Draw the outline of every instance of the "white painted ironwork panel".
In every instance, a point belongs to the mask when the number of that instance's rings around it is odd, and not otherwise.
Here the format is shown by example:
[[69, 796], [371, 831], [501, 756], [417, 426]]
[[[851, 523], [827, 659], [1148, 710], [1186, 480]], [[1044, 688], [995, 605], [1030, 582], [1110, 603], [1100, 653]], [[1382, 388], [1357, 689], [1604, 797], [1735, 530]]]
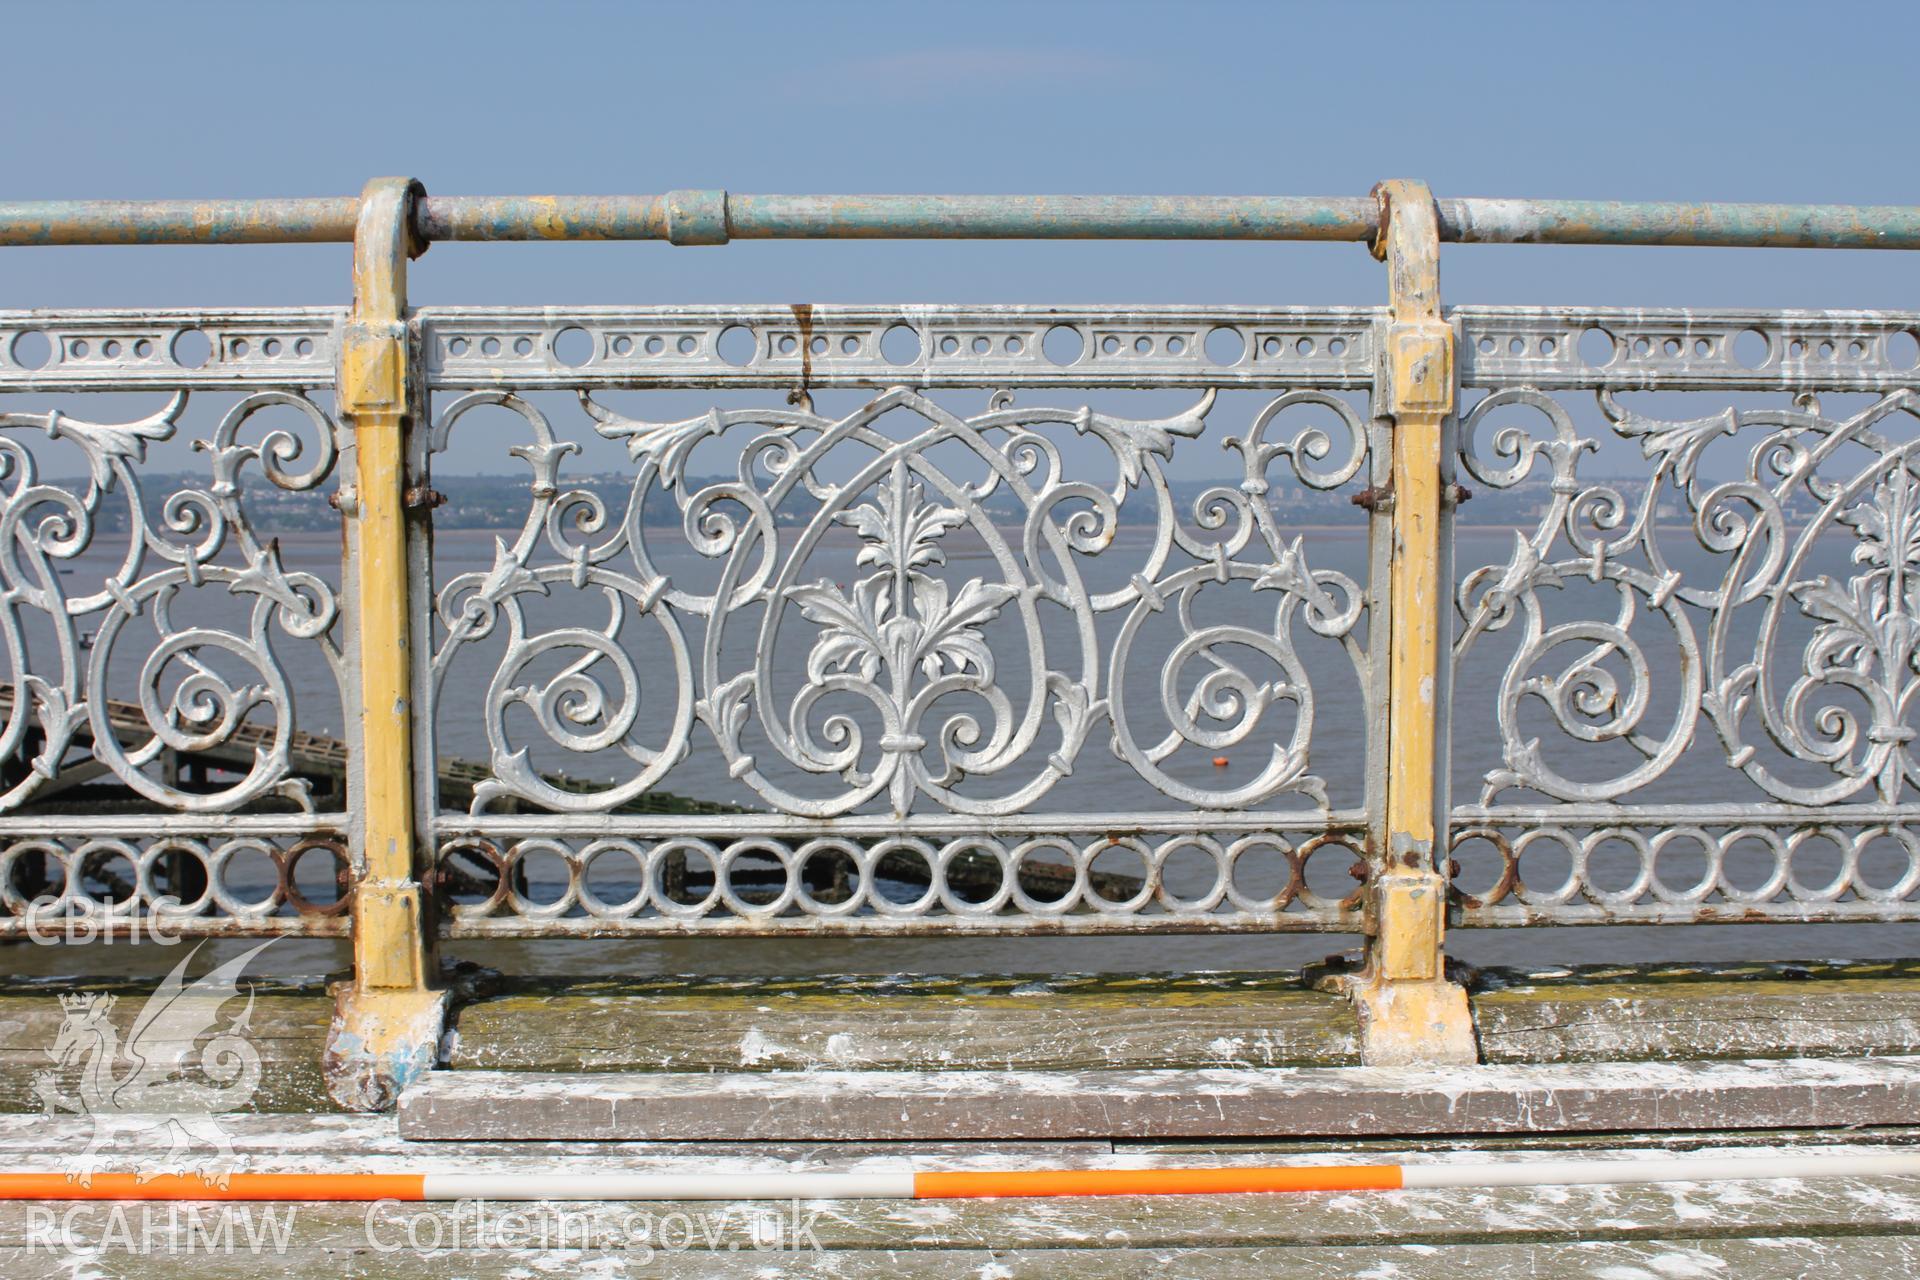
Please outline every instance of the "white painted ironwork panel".
[[261, 387], [314, 389], [333, 383], [337, 328], [345, 312], [337, 307], [274, 310], [170, 311], [0, 311], [0, 390], [49, 391], [94, 389], [115, 391]]
[[[1920, 316], [1906, 313], [1651, 312], [1462, 308], [1463, 384], [1485, 391], [1462, 406], [1456, 465], [1477, 497], [1453, 522], [1457, 592], [1454, 788], [1453, 839], [1460, 921], [1473, 924], [1892, 919], [1920, 917], [1920, 759], [1914, 755], [1920, 672]], [[1468, 517], [1505, 523], [1500, 542]], [[1489, 689], [1490, 706], [1468, 709], [1473, 691]]]
[[1363, 388], [1372, 382], [1374, 309], [1253, 309], [759, 305], [730, 307], [520, 309], [424, 308], [419, 312], [430, 382], [435, 388], [560, 388], [650, 385], [826, 388], [920, 386]]
[[[437, 400], [431, 449], [470, 462], [468, 418], [490, 414], [526, 473], [523, 518], [498, 534], [490, 562], [438, 582], [432, 705], [442, 739], [484, 728], [489, 760], [466, 814], [435, 819], [442, 872], [466, 899], [449, 926], [456, 935], [729, 932], [1097, 932], [1356, 927], [1366, 810], [1334, 808], [1312, 761], [1317, 724], [1332, 713], [1377, 753], [1383, 702], [1365, 642], [1386, 543], [1375, 536], [1359, 577], [1324, 565], [1302, 520], [1344, 515], [1356, 535], [1367, 526], [1345, 501], [1380, 481], [1385, 458], [1362, 393], [1373, 382], [1373, 311], [821, 307], [421, 312]], [[787, 390], [786, 400], [649, 418], [600, 394], [618, 390]], [[1158, 806], [1096, 816], [1072, 789], [1097, 751]], [[733, 813], [648, 811], [660, 793], [716, 770], [740, 800]], [[631, 470], [616, 480], [571, 464], [582, 429], [624, 448]], [[1147, 415], [1102, 407], [1100, 391], [1181, 389], [1187, 406]], [[492, 671], [479, 705], [445, 700], [449, 672], [478, 659]], [[1184, 488], [1168, 472], [1177, 454], [1205, 448], [1217, 478]], [[616, 905], [587, 888], [587, 868], [612, 862], [628, 876]], [[599, 602], [594, 622], [540, 620], [574, 598]], [[992, 387], [984, 409], [956, 407], [943, 390]], [[829, 410], [812, 399], [837, 387], [872, 392]], [[904, 324], [914, 352], [895, 363], [887, 330]], [[1378, 790], [1377, 776], [1340, 778], [1354, 801]], [[1313, 861], [1338, 879], [1338, 892], [1305, 880], [1305, 862]], [[1064, 329], [1080, 341], [1071, 360], [1048, 341]], [[1279, 390], [1224, 411], [1221, 395]], [[1279, 512], [1279, 488], [1311, 500]]]
[[[350, 893], [345, 792], [351, 765], [341, 742], [312, 733], [313, 701], [341, 710], [350, 643], [338, 593], [339, 545], [326, 495], [343, 444], [329, 404], [337, 311], [0, 312], [0, 393], [0, 458], [0, 901], [0, 937], [90, 921], [124, 933], [152, 924], [173, 933], [340, 934]], [[304, 528], [318, 538], [323, 562], [282, 545], [285, 535]], [[183, 352], [186, 334], [206, 340], [203, 363]], [[40, 340], [36, 369], [22, 363], [29, 336]]]
[[1541, 389], [1677, 390], [1711, 388], [1769, 390], [1886, 391], [1913, 385], [1919, 352], [1920, 313], [1868, 311], [1705, 311], [1648, 309], [1460, 307], [1450, 313], [1463, 334], [1459, 349], [1462, 385], [1469, 388], [1523, 386]]

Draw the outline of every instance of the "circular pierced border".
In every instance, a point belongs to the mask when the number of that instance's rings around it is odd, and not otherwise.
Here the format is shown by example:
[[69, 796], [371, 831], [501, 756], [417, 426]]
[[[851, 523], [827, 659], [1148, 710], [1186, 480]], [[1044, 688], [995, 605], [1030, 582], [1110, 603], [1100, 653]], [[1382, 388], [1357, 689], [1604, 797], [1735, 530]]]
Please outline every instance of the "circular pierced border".
[[[1110, 915], [1136, 914], [1156, 897], [1159, 890], [1158, 869], [1154, 851], [1141, 837], [1127, 836], [1100, 841], [1088, 847], [1081, 855], [1084, 860], [1086, 875], [1083, 879], [1082, 902], [1097, 912]], [[1127, 849], [1138, 856], [1143, 873], [1140, 888], [1129, 898], [1118, 901], [1107, 899], [1090, 883], [1095, 860], [1102, 854], [1113, 848]]]
[[[853, 915], [865, 906], [872, 884], [871, 861], [865, 858], [860, 846], [849, 840], [837, 837], [819, 837], [807, 841], [797, 852], [794, 859], [797, 903], [806, 914], [831, 918]], [[845, 856], [852, 865], [846, 899], [838, 903], [825, 902], [815, 897], [805, 881], [806, 864], [813, 858], [835, 853]]]
[[[797, 893], [797, 872], [793, 852], [783, 843], [772, 839], [751, 837], [730, 843], [722, 853], [716, 871], [716, 882], [721, 902], [733, 913], [743, 916], [777, 915], [793, 903]], [[737, 863], [753, 853], [769, 857], [778, 865], [782, 882], [777, 893], [768, 902], [752, 903], [740, 896], [733, 884], [733, 873]]]
[[[1591, 833], [1575, 848], [1571, 876], [1589, 900], [1606, 907], [1628, 906], [1644, 898], [1654, 880], [1654, 860], [1648, 842], [1642, 833], [1632, 828], [1605, 828]], [[1592, 879], [1590, 860], [1601, 845], [1610, 843], [1623, 843], [1631, 848], [1638, 864], [1637, 872], [1629, 884], [1615, 891], [1603, 888]]]
[[[985, 837], [962, 837], [951, 841], [941, 848], [931, 871], [941, 904], [953, 915], [978, 917], [996, 915], [1012, 897], [1013, 875], [1013, 859], [999, 842]], [[982, 901], [972, 902], [954, 892], [949, 873], [953, 863], [968, 851], [977, 851], [991, 858], [999, 870], [1000, 884], [994, 893]]]
[[1333, 847], [1344, 850], [1352, 861], [1349, 865], [1365, 866], [1366, 854], [1350, 837], [1337, 833], [1328, 833], [1308, 839], [1289, 853], [1294, 897], [1305, 907], [1316, 912], [1351, 912], [1360, 909], [1365, 895], [1365, 880], [1358, 880], [1354, 890], [1338, 899], [1323, 896], [1312, 890], [1306, 879], [1306, 868], [1311, 858], [1322, 849]]
[[[455, 918], [487, 917], [499, 910], [507, 900], [508, 883], [506, 858], [495, 844], [479, 837], [466, 836], [452, 839], [442, 844], [438, 853], [436, 881], [442, 895], [441, 900]], [[493, 874], [493, 891], [488, 898], [480, 902], [462, 903], [453, 901], [448, 891], [453, 877], [452, 857], [460, 852], [491, 867]]]
[[[1238, 909], [1252, 913], [1275, 914], [1282, 912], [1298, 898], [1304, 888], [1303, 864], [1291, 842], [1272, 833], [1253, 833], [1239, 838], [1227, 847], [1226, 898]], [[1264, 850], [1276, 855], [1287, 871], [1286, 883], [1274, 894], [1262, 897], [1249, 896], [1237, 884], [1241, 860]]]
[[[286, 865], [284, 851], [267, 839], [244, 836], [226, 842], [214, 849], [209, 870], [215, 904], [225, 913], [239, 918], [262, 918], [274, 915], [288, 902]], [[265, 898], [253, 900], [240, 898], [227, 882], [227, 871], [236, 858], [247, 853], [260, 855], [273, 869], [276, 881]]]
[[[1597, 827], [1578, 839], [1566, 827], [1536, 826], [1514, 834], [1486, 825], [1466, 825], [1453, 832], [1454, 847], [1470, 840], [1484, 840], [1498, 852], [1502, 863], [1500, 880], [1481, 896], [1454, 891], [1453, 906], [1470, 912], [1512, 902], [1498, 909], [1524, 915], [1529, 922], [1551, 922], [1558, 907], [1572, 915], [1589, 903], [1624, 921], [1641, 915], [1664, 923], [1682, 922], [1689, 907], [1698, 919], [1765, 918], [1769, 913], [1794, 922], [1820, 918], [1820, 908], [1833, 907], [1835, 918], [1857, 918], [1849, 903], [1907, 904], [1920, 894], [1920, 833], [1899, 825], [1880, 823], [1852, 831], [1830, 823], [1793, 828], [1759, 824], [1732, 825], [1718, 831], [1698, 823], [1646, 830], [1619, 824]], [[1570, 865], [1567, 880], [1550, 888], [1529, 888], [1520, 873], [1521, 857], [1542, 841], [1568, 851]], [[1620, 889], [1603, 889], [1591, 881], [1591, 860], [1606, 841], [1628, 845], [1639, 862], [1633, 881]], [[1907, 861], [1896, 882], [1877, 888], [1862, 875], [1862, 859], [1875, 840], [1897, 841]], [[1661, 856], [1690, 847], [1697, 849], [1706, 863], [1699, 875], [1678, 886], [1661, 878]], [[1764, 873], [1756, 884], [1742, 885], [1733, 878], [1735, 848], [1749, 843]], [[1801, 878], [1811, 852], [1824, 845], [1837, 853], [1837, 867], [1811, 884]], [[1512, 916], [1487, 922], [1519, 923]]]
[[[536, 837], [518, 841], [509, 850], [503, 882], [506, 887], [506, 897], [515, 914], [532, 919], [564, 917], [574, 906], [577, 900], [580, 881], [580, 863], [577, 855], [560, 840]], [[517, 886], [517, 874], [530, 855], [549, 854], [559, 859], [566, 869], [566, 881], [558, 898], [551, 902], [542, 902], [523, 894]]]
[[[1672, 904], [1696, 904], [1705, 900], [1715, 889], [1721, 866], [1721, 848], [1717, 840], [1703, 828], [1696, 826], [1682, 826], [1663, 829], [1648, 843], [1648, 862], [1652, 873], [1649, 888], [1656, 901]], [[1694, 884], [1678, 889], [1669, 885], [1658, 872], [1662, 853], [1687, 842], [1695, 844], [1704, 856], [1705, 868]]]
[[[1920, 887], [1920, 836], [1909, 829], [1890, 826], [1876, 826], [1862, 831], [1855, 839], [1846, 868], [1848, 878], [1856, 895], [1862, 899], [1879, 902], [1901, 902], [1911, 898]], [[1883, 889], [1869, 884], [1859, 874], [1859, 858], [1870, 840], [1883, 836], [1891, 837], [1905, 849], [1908, 860], [1907, 873], [1895, 884]]]
[[[624, 919], [640, 912], [651, 900], [648, 856], [644, 849], [632, 840], [612, 838], [595, 840], [580, 852], [577, 867], [577, 900], [590, 916], [601, 919]], [[637, 883], [631, 898], [617, 903], [606, 902], [592, 887], [593, 870], [598, 863], [623, 857], [628, 859], [634, 866]]]
[[[167, 837], [154, 843], [141, 853], [137, 865], [140, 898], [154, 914], [170, 916], [192, 916], [200, 914], [214, 901], [213, 855], [208, 845], [201, 841], [185, 837]], [[200, 896], [189, 902], [183, 902], [171, 894], [157, 892], [161, 860], [178, 853], [199, 863], [204, 883]]]
[[[349, 911], [353, 899], [354, 883], [352, 863], [344, 843], [329, 839], [311, 837], [298, 842], [276, 857], [286, 900], [302, 915], [323, 916], [339, 916]], [[300, 893], [295, 873], [300, 861], [316, 851], [323, 851], [334, 859], [336, 883], [341, 891], [335, 902], [319, 904], [311, 902]]]
[[[1013, 903], [1023, 913], [1045, 917], [1065, 915], [1088, 894], [1088, 861], [1077, 844], [1061, 837], [1041, 836], [1023, 841], [1013, 849], [1009, 866], [1010, 896]], [[1063, 853], [1074, 874], [1073, 882], [1060, 898], [1043, 900], [1030, 897], [1020, 883], [1020, 871], [1029, 857], [1043, 849]]]
[[[448, 837], [441, 846], [437, 893], [449, 892], [445, 864], [457, 854], [482, 864], [497, 878], [486, 901], [451, 904], [451, 916], [465, 923], [487, 918], [523, 922], [515, 936], [539, 936], [542, 923], [578, 918], [621, 924], [633, 933], [675, 932], [698, 920], [723, 929], [730, 921], [813, 920], [856, 934], [869, 919], [875, 932], [892, 932], [896, 920], [978, 922], [1017, 932], [1021, 917], [1050, 921], [1072, 916], [1088, 932], [1118, 931], [1130, 919], [1203, 922], [1258, 927], [1292, 909], [1295, 917], [1352, 915], [1363, 901], [1364, 883], [1344, 897], [1314, 894], [1305, 883], [1307, 859], [1336, 847], [1342, 859], [1362, 866], [1365, 855], [1352, 832], [1322, 833], [1295, 845], [1279, 831], [1243, 832], [1230, 840], [1212, 833], [1185, 831], [1031, 836], [1013, 840], [987, 833], [931, 838], [914, 835], [821, 835], [798, 840], [770, 832], [719, 840], [696, 837], [529, 835], [500, 848], [475, 832]], [[560, 857], [567, 866], [567, 889], [547, 902], [514, 887], [511, 876], [521, 860], [536, 853]], [[592, 889], [591, 877], [609, 858], [641, 869], [640, 887], [615, 900]], [[681, 856], [714, 882], [691, 901], [668, 894], [669, 871]], [[1279, 875], [1262, 881], [1280, 886], [1274, 894], [1256, 895], [1235, 884], [1245, 859], [1273, 859]], [[1115, 849], [1131, 864], [1105, 897], [1094, 862]], [[1197, 852], [1192, 886], [1168, 886], [1169, 866]], [[919, 871], [882, 877], [882, 865], [903, 855], [924, 866], [927, 880], [921, 885]], [[833, 892], [808, 886], [821, 878], [821, 858], [842, 862]], [[768, 867], [764, 885], [737, 883], [747, 861]], [[1031, 876], [1041, 864], [1062, 893], [1055, 900]]]
[[[163, 833], [150, 837], [27, 837], [0, 847], [0, 920], [36, 913], [64, 916], [79, 911], [121, 923], [156, 917], [201, 933], [264, 931], [271, 935], [305, 931], [286, 922], [287, 916], [316, 922], [345, 916], [351, 908], [352, 868], [344, 840], [332, 833], [227, 836], [207, 833]], [[330, 904], [311, 901], [299, 892], [292, 873], [302, 859], [319, 851], [333, 860], [342, 896]], [[126, 896], [105, 897], [84, 890], [83, 874], [89, 867], [111, 867], [126, 885]], [[44, 856], [49, 889], [31, 899], [21, 892], [16, 881], [23, 858]], [[182, 901], [171, 892], [185, 876], [170, 877], [168, 862], [179, 859], [182, 872], [198, 866], [204, 884], [191, 900]], [[238, 891], [228, 882], [239, 858], [253, 863], [248, 872], [265, 883], [263, 889]], [[338, 929], [316, 928], [317, 933], [333, 937]]]
[[[151, 898], [151, 886], [142, 881], [140, 849], [130, 842], [112, 837], [86, 840], [68, 855], [70, 873], [68, 882], [72, 890], [68, 897], [69, 901], [90, 900], [96, 914], [108, 917], [135, 916]], [[132, 880], [131, 888], [126, 897], [110, 900], [95, 897], [84, 888], [89, 866], [108, 867], [115, 861], [124, 862]]]
[[[12, 915], [24, 916], [38, 904], [56, 904], [65, 901], [74, 882], [67, 849], [53, 840], [29, 839], [10, 844], [0, 856], [0, 899]], [[16, 867], [21, 859], [34, 854], [45, 855], [49, 872], [58, 874], [59, 888], [29, 899], [18, 892], [15, 884]]]
[[[939, 851], [928, 841], [914, 836], [894, 836], [878, 841], [864, 853], [863, 882], [867, 887], [866, 900], [879, 915], [898, 917], [924, 915], [939, 895]], [[880, 890], [877, 868], [884, 856], [897, 851], [911, 852], [920, 856], [928, 869], [929, 881], [924, 891], [918, 897], [906, 902], [896, 902]]]
[[[1226, 850], [1217, 840], [1202, 834], [1176, 836], [1160, 844], [1152, 853], [1148, 865], [1156, 900], [1168, 911], [1181, 914], [1206, 914], [1214, 912], [1226, 897], [1231, 870]], [[1176, 853], [1187, 848], [1197, 849], [1213, 863], [1213, 880], [1206, 892], [1196, 898], [1186, 899], [1177, 896], [1168, 885], [1166, 879], [1166, 865]]]
[[1518, 858], [1511, 841], [1497, 828], [1489, 826], [1469, 826], [1453, 830], [1450, 843], [1450, 853], [1458, 850], [1459, 846], [1473, 840], [1481, 840], [1491, 846], [1500, 860], [1500, 873], [1496, 882], [1480, 895], [1469, 894], [1455, 886], [1449, 886], [1453, 903], [1467, 909], [1476, 909], [1499, 903], [1516, 895], [1519, 884]]
[[[661, 841], [650, 852], [647, 885], [656, 907], [663, 916], [688, 920], [697, 919], [708, 914], [721, 899], [721, 888], [724, 882], [720, 852], [712, 843], [696, 838], [684, 837]], [[713, 883], [706, 895], [697, 902], [685, 903], [676, 900], [669, 894], [665, 879], [675, 853], [686, 855], [697, 855], [705, 859], [713, 875]]]
[[[1787, 846], [1775, 829], [1759, 826], [1745, 826], [1734, 829], [1721, 837], [1716, 869], [1716, 885], [1726, 901], [1747, 904], [1767, 903], [1779, 896], [1788, 883], [1790, 872], [1790, 854]], [[1726, 864], [1727, 856], [1741, 840], [1756, 840], [1768, 850], [1773, 860], [1773, 870], [1758, 888], [1742, 889], [1729, 879]]]

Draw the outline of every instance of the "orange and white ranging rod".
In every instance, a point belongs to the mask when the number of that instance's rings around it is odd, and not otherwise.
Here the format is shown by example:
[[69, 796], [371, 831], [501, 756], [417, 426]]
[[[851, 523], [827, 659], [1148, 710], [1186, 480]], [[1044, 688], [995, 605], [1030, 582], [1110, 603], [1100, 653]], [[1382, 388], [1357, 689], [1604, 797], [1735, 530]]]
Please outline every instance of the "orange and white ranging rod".
[[0, 1173], [0, 1200], [449, 1201], [471, 1199], [518, 1201], [714, 1200], [875, 1198], [926, 1199], [1313, 1192], [1920, 1175], [1920, 1151], [1899, 1154], [1839, 1155], [1724, 1154], [1644, 1160], [1571, 1160], [1305, 1166], [932, 1172], [619, 1173], [379, 1174], [233, 1173], [224, 1189], [193, 1175], [161, 1175], [142, 1182], [132, 1174], [100, 1173], [84, 1186], [59, 1173]]

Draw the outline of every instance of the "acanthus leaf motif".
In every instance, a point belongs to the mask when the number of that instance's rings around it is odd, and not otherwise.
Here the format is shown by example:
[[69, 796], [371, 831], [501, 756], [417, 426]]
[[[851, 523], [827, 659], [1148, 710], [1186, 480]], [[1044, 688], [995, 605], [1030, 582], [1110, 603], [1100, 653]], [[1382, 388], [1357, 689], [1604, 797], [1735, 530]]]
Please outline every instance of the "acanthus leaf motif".
[[835, 521], [851, 526], [866, 543], [857, 554], [856, 564], [889, 569], [909, 570], [946, 562], [938, 541], [945, 533], [964, 523], [967, 517], [960, 510], [928, 503], [919, 480], [880, 486], [874, 503], [863, 504], [835, 515]]
[[834, 673], [852, 671], [870, 683], [886, 672], [894, 712], [903, 724], [907, 720], [913, 671], [934, 680], [949, 670], [989, 685], [995, 674], [991, 648], [980, 630], [1020, 593], [1014, 586], [971, 578], [954, 591], [946, 581], [921, 570], [946, 561], [938, 540], [967, 521], [964, 512], [928, 502], [920, 482], [908, 480], [905, 465], [897, 463], [889, 480], [877, 487], [875, 500], [837, 514], [835, 519], [854, 528], [864, 542], [854, 562], [879, 570], [856, 583], [850, 594], [827, 580], [788, 588], [786, 597], [798, 605], [804, 618], [822, 627], [809, 653], [806, 671], [815, 684]]
[[1791, 592], [1807, 616], [1822, 623], [1808, 647], [1806, 665], [1809, 674], [1844, 668], [1865, 674], [1875, 664], [1885, 679], [1898, 682], [1913, 671], [1920, 638], [1920, 487], [1906, 465], [1897, 465], [1878, 481], [1869, 500], [1853, 505], [1837, 517], [1837, 522], [1853, 531], [1858, 540], [1852, 551], [1852, 562], [1865, 567], [1842, 585], [1827, 574], [1793, 586]]

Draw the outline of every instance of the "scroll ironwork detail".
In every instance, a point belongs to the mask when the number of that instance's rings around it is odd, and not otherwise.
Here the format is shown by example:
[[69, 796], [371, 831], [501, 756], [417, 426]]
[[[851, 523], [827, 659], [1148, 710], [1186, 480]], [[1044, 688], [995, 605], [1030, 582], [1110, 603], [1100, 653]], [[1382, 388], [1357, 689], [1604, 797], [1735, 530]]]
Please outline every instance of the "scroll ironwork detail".
[[[1303, 390], [1276, 398], [1230, 446], [1242, 457], [1243, 483], [1209, 488], [1183, 520], [1163, 469], [1178, 442], [1201, 433], [1215, 394], [1168, 418], [1130, 419], [1083, 408], [1020, 407], [1000, 392], [981, 415], [961, 416], [912, 388], [890, 388], [838, 419], [801, 408], [718, 410], [677, 422], [629, 419], [582, 392], [579, 401], [603, 437], [624, 443], [636, 467], [622, 513], [589, 489], [562, 489], [557, 467], [571, 448], [528, 399], [509, 391], [474, 391], [447, 404], [434, 427], [436, 448], [481, 404], [519, 413], [532, 438], [514, 451], [533, 471], [531, 509], [514, 540], [498, 539], [492, 568], [456, 577], [439, 588], [438, 680], [461, 649], [504, 629], [505, 646], [485, 703], [494, 777], [474, 791], [475, 812], [506, 797], [562, 812], [609, 811], [650, 789], [685, 755], [697, 719], [730, 773], [780, 814], [835, 818], [876, 800], [901, 817], [924, 801], [955, 814], [1024, 813], [1068, 775], [1096, 731], [1155, 790], [1187, 806], [1232, 810], [1293, 793], [1324, 809], [1325, 787], [1308, 769], [1316, 692], [1293, 642], [1296, 624], [1344, 646], [1357, 671], [1367, 662], [1356, 626], [1366, 610], [1366, 591], [1344, 573], [1311, 567], [1301, 538], [1288, 539], [1264, 498], [1267, 467], [1284, 458], [1304, 484], [1331, 489], [1354, 476], [1367, 459], [1367, 426], [1343, 399]], [[629, 775], [606, 787], [565, 791], [538, 773], [507, 725], [509, 710], [522, 707], [551, 742], [571, 751], [619, 750], [633, 762]], [[1158, 693], [1171, 729], [1150, 741], [1138, 732], [1123, 673], [1137, 661], [1143, 623], [1161, 613], [1177, 620], [1181, 637], [1165, 660]], [[657, 486], [674, 501], [688, 546], [720, 567], [710, 591], [680, 587], [649, 552], [645, 500]], [[1176, 750], [1267, 744], [1263, 769], [1232, 788], [1198, 787], [1162, 767]], [[617, 636], [630, 616], [657, 627], [673, 667], [645, 677], [671, 689], [672, 712], [645, 722], [658, 736], [641, 740], [640, 673]], [[1080, 571], [1080, 559], [1112, 554], [1124, 504], [1138, 491], [1153, 512], [1125, 580], [1097, 588]], [[604, 595], [606, 626], [536, 630], [523, 604], [563, 585]], [[1227, 586], [1271, 596], [1270, 621], [1258, 627], [1202, 621], [1195, 601]], [[1114, 468], [1111, 486], [1073, 478], [1055, 432], [1096, 440]], [[687, 472], [693, 449], [740, 432], [735, 476], [696, 485]], [[793, 614], [810, 626], [800, 685], [784, 692], [775, 660]], [[1309, 404], [1335, 416], [1344, 441], [1317, 427], [1271, 441], [1286, 410]], [[815, 576], [836, 531], [856, 536], [853, 581]], [[953, 539], [965, 532], [987, 573], [943, 577]], [[753, 627], [752, 663], [731, 664], [726, 636], [734, 624]], [[559, 650], [575, 656], [547, 679], [525, 678], [534, 659]], [[1041, 609], [1065, 611], [1066, 653], [1042, 625]], [[961, 782], [1004, 776], [1014, 788], [980, 796]], [[1292, 709], [1290, 733], [1261, 727], [1279, 704]], [[1120, 620], [1105, 652], [1094, 630], [1103, 614]], [[806, 792], [795, 779], [838, 782]], [[1004, 679], [1011, 644], [1019, 676]]]
[[[1914, 912], [1920, 869], [1913, 842], [1920, 670], [1920, 397], [1897, 339], [1912, 341], [1914, 318], [1869, 312], [1688, 318], [1684, 313], [1509, 313], [1480, 308], [1464, 319], [1480, 362], [1463, 380], [1489, 388], [1460, 418], [1458, 465], [1475, 488], [1533, 503], [1502, 558], [1477, 558], [1458, 579], [1455, 671], [1500, 660], [1492, 702], [1497, 758], [1474, 778], [1458, 762], [1486, 754], [1479, 743], [1456, 738], [1456, 785], [1480, 784], [1452, 810], [1456, 857], [1493, 856], [1493, 869], [1457, 892], [1464, 922], [1509, 924], [1596, 919], [1649, 920], [1906, 918]], [[1604, 328], [1606, 339], [1584, 365], [1567, 348], [1584, 330]], [[1640, 400], [1640, 392], [1684, 392], [1707, 411], [1672, 413], [1682, 397]], [[1757, 406], [1721, 391], [1770, 390], [1787, 403]], [[1591, 388], [1592, 409], [1563, 389]]]
[[[341, 679], [344, 659], [333, 632], [340, 608], [333, 589], [320, 576], [285, 567], [277, 542], [257, 532], [243, 496], [242, 470], [253, 464], [271, 485], [290, 491], [312, 490], [330, 475], [339, 451], [332, 417], [303, 392], [257, 391], [240, 398], [196, 447], [209, 459], [207, 483], [176, 489], [151, 508], [143, 493], [141, 467], [151, 446], [173, 439], [190, 394], [182, 390], [151, 416], [123, 422], [93, 422], [56, 410], [0, 416], [0, 638], [13, 674], [0, 742], [0, 758], [15, 757], [32, 731], [42, 743], [28, 770], [0, 794], [0, 812], [20, 808], [52, 781], [83, 726], [93, 758], [121, 784], [164, 810], [226, 813], [270, 794], [311, 810], [306, 783], [288, 771], [295, 708], [279, 639], [305, 643]], [[191, 792], [167, 780], [155, 767], [166, 752], [205, 752], [245, 737], [252, 762], [232, 784]], [[84, 491], [43, 479], [41, 457], [20, 438], [36, 432], [73, 449], [85, 471]], [[109, 693], [109, 669], [124, 648], [145, 644], [131, 702], [140, 715], [130, 718]], [[193, 593], [210, 590], [244, 603], [245, 621], [229, 627], [194, 616]], [[69, 580], [62, 568], [113, 537], [117, 564], [97, 583]], [[240, 437], [256, 414], [273, 407], [291, 408], [306, 422], [304, 435], [277, 426], [252, 444]], [[34, 660], [33, 623], [51, 633], [52, 663]], [[106, 506], [116, 504], [124, 533], [107, 533]], [[152, 626], [151, 644], [129, 631], [136, 621]]]

